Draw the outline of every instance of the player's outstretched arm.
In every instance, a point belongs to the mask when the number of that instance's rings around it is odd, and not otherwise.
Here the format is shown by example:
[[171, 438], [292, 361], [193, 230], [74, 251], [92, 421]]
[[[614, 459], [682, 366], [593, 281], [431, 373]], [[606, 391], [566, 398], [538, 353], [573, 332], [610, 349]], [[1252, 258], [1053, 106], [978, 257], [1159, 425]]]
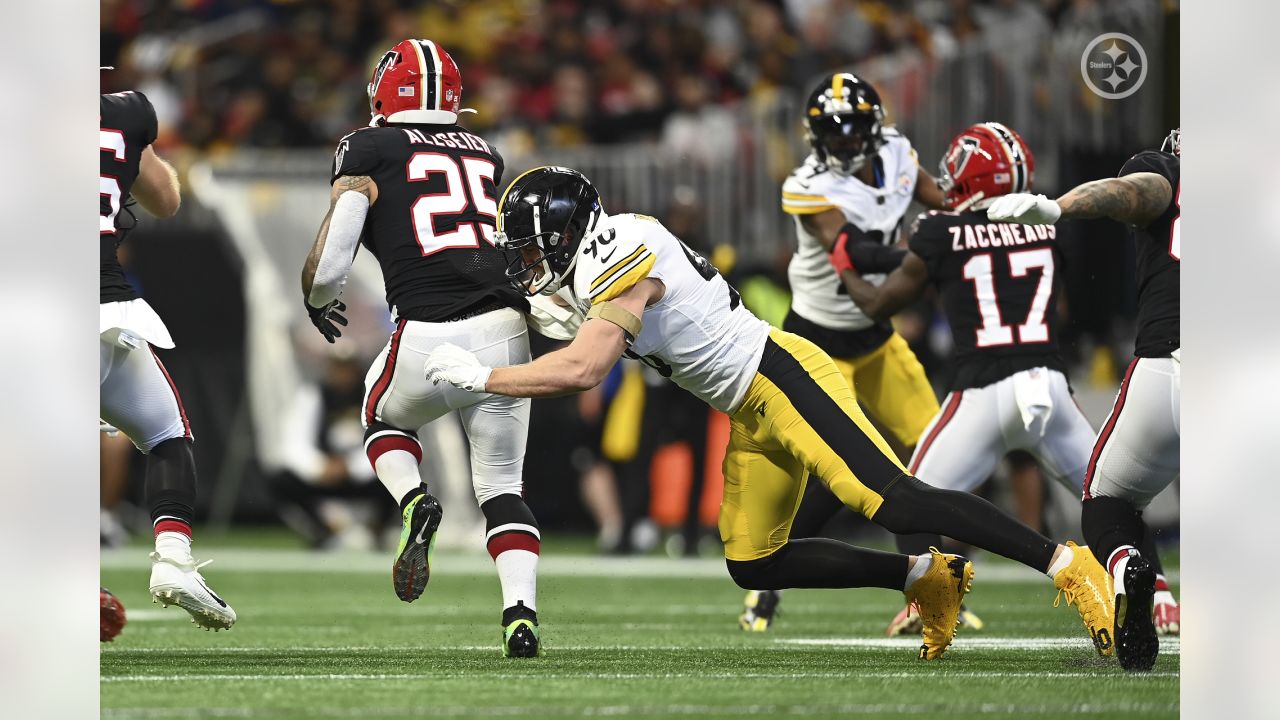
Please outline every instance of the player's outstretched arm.
[[[569, 346], [542, 356], [530, 363], [498, 368], [483, 367], [471, 352], [452, 346], [444, 346], [433, 352], [426, 364], [427, 377], [434, 382], [448, 382], [463, 389], [519, 397], [553, 397], [587, 390], [601, 383], [639, 330], [638, 323], [645, 307], [663, 297], [664, 286], [656, 280], [645, 279], [606, 304], [613, 309], [587, 318]], [[618, 316], [618, 312], [630, 314], [634, 324], [624, 316]]]
[[841, 271], [841, 277], [854, 303], [873, 319], [887, 319], [915, 301], [923, 294], [928, 284], [928, 272], [925, 262], [916, 254], [908, 251], [902, 261], [901, 265], [888, 276], [883, 284], [878, 287], [866, 281], [852, 269]]
[[1027, 224], [1048, 224], [1063, 219], [1109, 218], [1131, 225], [1141, 227], [1148, 225], [1165, 211], [1172, 199], [1172, 189], [1168, 180], [1157, 173], [1140, 172], [1117, 177], [1087, 182], [1072, 189], [1054, 201], [1044, 196], [1020, 193], [1001, 196], [988, 209], [988, 218], [995, 221], [1009, 221]]
[[377, 200], [378, 188], [372, 178], [365, 176], [342, 176], [333, 182], [331, 189], [331, 204], [305, 262], [301, 277], [302, 289], [307, 306], [321, 307], [335, 301], [340, 294], [359, 246], [359, 240], [369, 208]]
[[948, 208], [946, 196], [936, 178], [921, 167], [918, 167], [917, 179], [914, 192], [914, 199], [927, 207], [931, 209], [943, 210]]
[[174, 216], [181, 205], [180, 186], [176, 171], [171, 165], [156, 154], [152, 146], [147, 146], [141, 153], [138, 176], [131, 190], [131, 194], [148, 213], [160, 219]]

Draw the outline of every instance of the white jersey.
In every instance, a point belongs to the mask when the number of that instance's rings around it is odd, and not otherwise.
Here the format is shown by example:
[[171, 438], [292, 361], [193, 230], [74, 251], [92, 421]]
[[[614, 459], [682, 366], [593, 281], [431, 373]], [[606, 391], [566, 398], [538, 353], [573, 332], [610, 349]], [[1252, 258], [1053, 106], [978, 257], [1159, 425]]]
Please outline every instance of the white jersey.
[[615, 298], [648, 276], [661, 281], [665, 287], [665, 296], [642, 312], [643, 327], [629, 352], [713, 407], [726, 413], [737, 409], [756, 373], [770, 327], [744, 307], [738, 294], [705, 259], [688, 248], [655, 219], [645, 215], [623, 214], [601, 217], [592, 234], [580, 243], [571, 292], [580, 312], [586, 313], [591, 306]]
[[[881, 187], [873, 187], [854, 177], [840, 177], [831, 172], [813, 154], [783, 182], [782, 209], [794, 217], [799, 245], [789, 265], [788, 274], [793, 293], [792, 307], [797, 314], [823, 327], [834, 330], [863, 330], [875, 324], [851, 300], [830, 263], [827, 252], [819, 240], [805, 229], [800, 216], [838, 208], [847, 221], [887, 245], [895, 244], [904, 217], [913, 198], [918, 172], [916, 154], [908, 139], [890, 127], [884, 130], [885, 143], [878, 152]], [[867, 274], [864, 279], [878, 286], [886, 276], [881, 274]]]

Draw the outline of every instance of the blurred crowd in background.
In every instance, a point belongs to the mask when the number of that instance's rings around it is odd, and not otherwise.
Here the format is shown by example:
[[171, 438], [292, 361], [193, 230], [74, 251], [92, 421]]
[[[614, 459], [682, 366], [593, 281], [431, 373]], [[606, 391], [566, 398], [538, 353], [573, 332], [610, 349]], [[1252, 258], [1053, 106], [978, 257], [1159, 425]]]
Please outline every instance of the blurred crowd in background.
[[[1137, 124], [1122, 105], [1106, 106], [1078, 87], [1079, 48], [1101, 30], [1142, 26], [1153, 37], [1176, 33], [1176, 3], [1159, 0], [617, 0], [598, 2], [579, 0], [101, 0], [101, 37], [104, 92], [137, 88], [150, 98], [161, 122], [158, 149], [184, 172], [199, 162], [291, 149], [327, 157], [337, 138], [369, 121], [365, 86], [379, 55], [404, 37], [431, 37], [449, 50], [462, 69], [466, 125], [501, 148], [511, 178], [522, 157], [613, 167], [636, 153], [666, 158], [655, 198], [616, 179], [626, 210], [648, 211], [719, 266], [759, 315], [778, 325], [790, 302], [784, 269], [795, 241], [790, 221], [776, 209], [777, 185], [804, 155], [795, 108], [816, 77], [836, 69], [869, 69], [878, 83], [888, 62], [907, 57], [883, 89], [891, 116], [906, 127], [929, 170], [952, 133], [971, 122], [998, 118], [1018, 127], [1037, 152], [1039, 190], [1052, 190], [1113, 172], [1144, 141], [1158, 142], [1165, 120], [1176, 120], [1176, 75], [1141, 100], [1157, 117]], [[198, 440], [202, 511], [215, 526], [283, 521], [313, 548], [385, 545], [394, 508], [363, 458], [359, 414], [364, 370], [382, 342], [306, 350], [309, 378], [279, 412], [286, 428], [278, 461], [259, 462], [246, 395], [253, 300], [245, 299], [244, 262], [222, 217], [189, 195], [177, 221], [144, 223], [126, 245], [126, 266], [172, 329], [179, 346], [166, 361], [183, 389]], [[621, 363], [602, 387], [578, 397], [535, 402], [526, 467], [527, 499], [545, 528], [595, 533], [601, 550], [626, 554], [664, 545], [672, 554], [694, 554], [714, 544], [726, 420], [636, 363]], [[1065, 346], [1077, 388], [1096, 390], [1103, 412], [1131, 346], [1133, 257], [1119, 228], [1084, 222], [1072, 230], [1062, 307]], [[424, 478], [441, 484], [447, 527], [461, 545], [479, 544], [480, 520], [465, 484], [465, 456], [456, 422], [448, 418], [425, 442]], [[119, 542], [128, 527], [139, 467], [124, 438], [103, 440], [104, 542]], [[931, 300], [894, 319], [938, 387], [946, 381], [950, 334]], [[1051, 524], [1052, 492], [1024, 458], [1001, 469], [1006, 502], [1033, 526]], [[745, 116], [782, 112], [763, 140], [743, 130]], [[296, 232], [308, 245], [320, 215], [298, 219]], [[669, 181], [691, 163], [706, 171], [689, 181]], [[316, 197], [324, 201], [324, 165], [314, 162]], [[255, 195], [255, 209], [268, 215], [282, 202]], [[717, 203], [712, 196], [731, 181], [736, 189]], [[760, 192], [741, 187], [748, 168]], [[383, 326], [354, 319], [377, 338]], [[553, 345], [535, 337], [535, 354]]]

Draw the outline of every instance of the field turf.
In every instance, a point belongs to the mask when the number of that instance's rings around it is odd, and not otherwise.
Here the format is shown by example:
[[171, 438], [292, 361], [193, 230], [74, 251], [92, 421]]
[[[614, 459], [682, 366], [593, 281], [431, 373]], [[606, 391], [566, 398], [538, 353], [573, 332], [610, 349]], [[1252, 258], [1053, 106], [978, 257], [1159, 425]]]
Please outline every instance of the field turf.
[[212, 586], [236, 607], [240, 620], [231, 632], [209, 633], [196, 628], [181, 609], [153, 606], [145, 593], [149, 564], [141, 547], [103, 552], [102, 582], [123, 600], [130, 618], [121, 638], [101, 646], [101, 701], [103, 718], [685, 717], [690, 718], [797, 717], [1065, 718], [1071, 716], [1174, 719], [1178, 715], [1179, 645], [1166, 641], [1154, 673], [1132, 676], [1094, 654], [1075, 609], [1052, 606], [1054, 592], [1048, 580], [1022, 567], [982, 557], [969, 604], [988, 624], [983, 632], [962, 631], [943, 661], [927, 664], [914, 659], [918, 641], [884, 639], [883, 628], [900, 606], [901, 595], [881, 590], [787, 592], [776, 628], [765, 634], [743, 634], [735, 623], [742, 596], [717, 560], [611, 559], [546, 551], [538, 598], [545, 656], [525, 661], [501, 657], [498, 586], [488, 556], [438, 553], [431, 582], [421, 600], [405, 605], [392, 594], [388, 556], [379, 554], [311, 554], [289, 549], [220, 548], [198, 545], [197, 557], [217, 559], [204, 571]]

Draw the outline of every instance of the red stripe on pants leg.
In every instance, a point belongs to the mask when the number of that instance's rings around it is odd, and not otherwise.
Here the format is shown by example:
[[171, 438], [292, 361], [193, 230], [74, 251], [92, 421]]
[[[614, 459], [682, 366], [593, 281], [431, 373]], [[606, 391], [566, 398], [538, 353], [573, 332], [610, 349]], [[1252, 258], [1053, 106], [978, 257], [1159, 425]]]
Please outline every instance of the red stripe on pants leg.
[[398, 322], [396, 331], [393, 333], [384, 367], [378, 379], [370, 391], [365, 410], [365, 417], [366, 425], [372, 424], [376, 419], [376, 408], [389, 386], [395, 368], [401, 336], [407, 321], [401, 318]]
[[1127, 369], [1111, 414], [1099, 435], [1087, 466], [1083, 489], [1083, 498], [1089, 500], [1092, 496], [1090, 491], [1098, 460], [1115, 427], [1117, 421], [1123, 409], [1132, 375], [1138, 362], [1138, 358], [1133, 359]]
[[189, 439], [193, 439], [193, 435], [188, 418], [179, 393], [167, 370], [156, 354], [153, 347], [148, 346], [154, 359], [166, 380], [172, 392], [180, 414], [184, 429], [184, 436]]
[[909, 472], [914, 476], [929, 449], [940, 433], [955, 415], [961, 400], [964, 390], [952, 394], [943, 411], [941, 416], [930, 432], [909, 466]]

